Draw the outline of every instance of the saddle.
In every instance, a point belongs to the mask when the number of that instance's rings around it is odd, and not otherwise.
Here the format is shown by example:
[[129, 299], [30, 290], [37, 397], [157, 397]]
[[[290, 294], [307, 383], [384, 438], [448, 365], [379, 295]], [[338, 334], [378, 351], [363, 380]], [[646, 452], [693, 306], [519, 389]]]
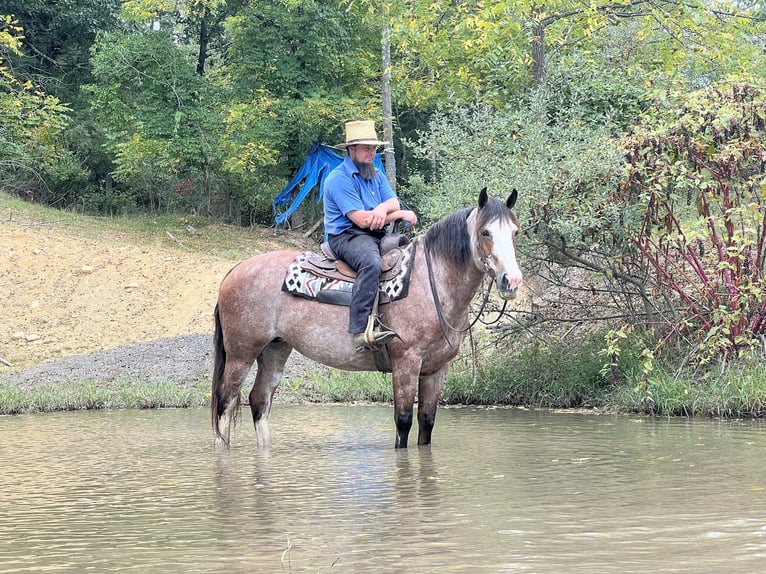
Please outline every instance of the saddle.
[[[281, 290], [294, 295], [336, 305], [350, 306], [351, 294], [357, 273], [346, 263], [338, 258], [326, 243], [321, 246], [322, 254], [307, 252], [300, 254], [289, 264]], [[409, 241], [407, 237], [399, 233], [386, 236], [381, 240], [382, 268], [379, 291], [379, 303], [384, 304], [407, 296], [416, 244], [408, 245]]]
[[[328, 242], [324, 242], [321, 246], [322, 255], [312, 254], [302, 261], [300, 266], [302, 270], [325, 278], [352, 283], [356, 280], [356, 271], [349, 266], [346, 262], [338, 258], [331, 248]], [[380, 247], [382, 259], [382, 270], [380, 282], [390, 281], [402, 272], [403, 252], [399, 248], [407, 245], [409, 240], [404, 234], [388, 234], [381, 240]]]

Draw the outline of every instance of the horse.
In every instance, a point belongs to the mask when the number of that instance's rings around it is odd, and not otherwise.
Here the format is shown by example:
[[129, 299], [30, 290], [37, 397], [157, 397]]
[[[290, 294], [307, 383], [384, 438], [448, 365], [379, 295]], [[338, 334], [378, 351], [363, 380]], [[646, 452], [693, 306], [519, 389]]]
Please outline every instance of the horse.
[[[477, 206], [463, 208], [439, 220], [403, 248], [415, 251], [407, 296], [379, 306], [380, 321], [400, 335], [386, 344], [392, 378], [394, 403], [395, 448], [407, 448], [417, 394], [418, 445], [430, 445], [441, 391], [451, 361], [458, 351], [469, 325], [468, 308], [486, 273], [494, 280], [501, 299], [514, 299], [522, 287], [522, 274], [516, 259], [516, 239], [520, 223], [512, 210], [518, 197], [514, 189], [505, 202], [489, 197], [485, 187], [479, 194]], [[268, 420], [273, 398], [282, 377], [284, 366], [293, 349], [320, 364], [348, 371], [382, 371], [372, 352], [357, 352], [348, 329], [348, 307], [308, 300], [282, 291], [287, 267], [299, 254], [288, 250], [259, 254], [236, 265], [222, 280], [214, 313], [214, 360], [211, 405], [215, 447], [230, 448], [230, 429], [240, 411], [240, 389], [254, 362], [258, 367], [249, 400], [258, 448], [272, 446]]]

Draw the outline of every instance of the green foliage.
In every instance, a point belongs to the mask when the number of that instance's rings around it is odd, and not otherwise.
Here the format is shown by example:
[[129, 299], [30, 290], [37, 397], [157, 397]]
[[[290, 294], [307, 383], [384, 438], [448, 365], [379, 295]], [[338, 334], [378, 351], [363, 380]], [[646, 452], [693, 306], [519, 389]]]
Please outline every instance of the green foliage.
[[299, 166], [314, 141], [335, 142], [342, 131], [343, 121], [358, 117], [373, 117], [379, 114], [379, 66], [372, 51], [379, 45], [376, 36], [333, 2], [304, 1], [279, 1], [260, 3], [244, 8], [226, 20], [226, 30], [231, 39], [220, 81], [229, 86], [232, 104], [226, 118], [231, 166], [239, 173], [250, 173], [261, 167], [280, 177], [286, 178]]
[[619, 151], [604, 128], [590, 125], [581, 119], [580, 109], [560, 110], [557, 122], [549, 120], [545, 97], [520, 103], [516, 110], [497, 111], [485, 106], [476, 106], [437, 113], [415, 146], [417, 154], [425, 160], [431, 160], [433, 184], [428, 188], [421, 184], [414, 192], [427, 194], [420, 202], [421, 214], [432, 220], [460, 207], [473, 204], [478, 191], [485, 185], [494, 196], [505, 197], [514, 187], [519, 191], [523, 225], [528, 230], [536, 230], [541, 237], [560, 243], [582, 243], [588, 234], [601, 233], [618, 234], [625, 228], [617, 222], [625, 214], [600, 208], [617, 182], [621, 172]]
[[291, 394], [313, 402], [363, 402], [368, 401], [389, 403], [393, 401], [393, 393], [390, 375], [385, 375], [375, 372], [347, 372], [332, 370], [325, 372], [306, 373], [301, 379], [284, 380], [282, 384], [287, 385]]
[[204, 79], [195, 74], [193, 54], [183, 47], [175, 44], [170, 33], [149, 31], [140, 33], [115, 33], [102, 35], [95, 45], [92, 63], [96, 83], [86, 87], [94, 116], [106, 135], [106, 145], [112, 155], [115, 166], [113, 173], [115, 181], [125, 184], [134, 191], [136, 201], [154, 211], [179, 210], [202, 211], [216, 181], [211, 176], [220, 166], [223, 160], [219, 145], [222, 125], [216, 107], [216, 94]]
[[645, 208], [641, 230], [634, 242], [656, 277], [656, 289], [669, 297], [657, 303], [665, 312], [665, 329], [690, 339], [693, 353], [701, 360], [736, 357], [738, 353], [758, 344], [766, 328], [763, 318], [766, 311], [766, 285], [763, 278], [766, 232], [763, 203], [766, 189], [766, 97], [760, 89], [746, 84], [735, 84], [681, 95], [677, 101], [657, 108], [627, 141], [628, 163], [621, 199], [631, 203], [640, 202]]
[[588, 49], [566, 51], [548, 65], [547, 85], [549, 114], [555, 118], [561, 109], [566, 114], [567, 110], [581, 109], [582, 121], [594, 126], [605, 125], [615, 133], [624, 131], [633, 125], [640, 114], [650, 105], [652, 95], [646, 78], [651, 77], [654, 88], [671, 83], [664, 75], [658, 60], [651, 58], [655, 54], [646, 54], [647, 45], [639, 40], [637, 35], [641, 28], [639, 22], [631, 20], [620, 26], [608, 27], [592, 36], [592, 44]]
[[[529, 174], [543, 175], [545, 163], [562, 163], [556, 152], [580, 152], [574, 141], [586, 135], [577, 123], [596, 133], [601, 125], [612, 130], [631, 125], [636, 112], [645, 108], [650, 89], [706, 84], [738, 68], [760, 70], [763, 56], [758, 40], [763, 24], [742, 5], [594, 3], [586, 4], [560, 0], [541, 5], [517, 0], [488, 3], [376, 3], [365, 0], [276, 0], [240, 3], [221, 0], [87, 0], [79, 1], [7, 0], [0, 10], [16, 14], [28, 36], [13, 59], [21, 82], [38, 73], [36, 84], [74, 110], [74, 132], [58, 150], [70, 154], [55, 171], [71, 174], [69, 187], [58, 176], [40, 181], [52, 188], [46, 197], [60, 204], [83, 204], [112, 209], [133, 204], [153, 210], [196, 210], [240, 222], [269, 222], [269, 201], [297, 168], [313, 141], [331, 142], [340, 139], [343, 121], [361, 116], [379, 118], [381, 24], [385, 20], [390, 31], [395, 118], [403, 136], [423, 127], [433, 109], [480, 100], [498, 111], [530, 106], [526, 93], [542, 63], [548, 67], [547, 84], [550, 88], [544, 117], [534, 110], [520, 119], [526, 128], [513, 131], [528, 154], [517, 161]], [[566, 215], [554, 204], [549, 214], [537, 215], [554, 236], [577, 237], [579, 229], [554, 225]], [[405, 153], [398, 176], [429, 180], [440, 175], [418, 173], [428, 156], [412, 161]], [[527, 186], [550, 190], [551, 180], [526, 181]], [[583, 179], [568, 164], [564, 179]], [[433, 198], [412, 198], [430, 211]], [[88, 181], [73, 169], [78, 163], [89, 171]], [[556, 143], [567, 123], [573, 123], [562, 144]], [[595, 137], [596, 146], [611, 162], [612, 156]], [[533, 131], [539, 135], [537, 143], [528, 140]], [[547, 150], [543, 139], [556, 142]], [[606, 181], [603, 173], [589, 179]], [[103, 38], [90, 50], [98, 33]], [[615, 213], [603, 218], [613, 224]]]
[[22, 30], [10, 16], [0, 16], [0, 124], [0, 187], [20, 195], [45, 201], [55, 195], [62, 173], [68, 171], [70, 175], [78, 176], [78, 170], [70, 155], [60, 147], [62, 134], [67, 124], [69, 108], [61, 103], [57, 98], [47, 94], [32, 82], [17, 77], [8, 62], [11, 55], [19, 53], [22, 39]]
[[0, 10], [0, 14], [12, 14], [24, 30], [23, 51], [14, 57], [15, 68], [18, 75], [33, 80], [45, 90], [74, 109], [80, 109], [79, 86], [89, 80], [89, 50], [98, 32], [114, 29], [118, 22], [117, 16], [121, 0], [3, 0]]
[[[334, 4], [309, 0], [268, 2], [242, 6], [225, 6], [219, 2], [193, 3], [186, 8], [191, 18], [182, 18], [176, 7], [152, 0], [126, 3], [123, 17], [137, 23], [144, 19], [161, 23], [159, 32], [139, 25], [126, 32], [102, 35], [95, 45], [91, 62], [95, 81], [86, 88], [95, 120], [104, 136], [117, 189], [90, 203], [107, 206], [119, 197], [154, 211], [185, 210], [204, 212], [240, 223], [271, 223], [271, 200], [298, 167], [313, 141], [334, 141], [346, 118], [369, 115], [376, 100], [377, 66], [371, 68], [367, 49], [377, 41]], [[199, 46], [187, 34], [204, 19], [207, 24], [208, 65], [201, 77]], [[225, 44], [226, 51], [215, 51]]]
[[366, 59], [350, 49], [366, 50], [377, 49], [378, 41], [374, 37], [364, 41], [355, 36], [365, 31], [333, 2], [316, 2], [309, 0], [290, 2], [280, 0], [254, 4], [245, 8], [227, 20], [226, 27], [233, 42], [227, 54], [228, 67], [235, 90], [267, 89], [275, 98], [310, 99], [320, 94], [340, 92], [355, 85], [355, 92], [373, 96], [378, 92], [375, 85], [368, 86], [365, 80], [372, 80], [375, 76]]
[[679, 369], [674, 361], [670, 363], [664, 362], [654, 375], [645, 381], [640, 381], [615, 388], [607, 399], [611, 404], [620, 405], [620, 410], [665, 416], [699, 416], [733, 418], [738, 417], [763, 417], [766, 413], [766, 380], [762, 357], [750, 354], [722, 371], [716, 367], [712, 370], [693, 368]]
[[[511, 354], [495, 353], [491, 357], [481, 361], [474, 376], [469, 362], [455, 363], [445, 385], [442, 400], [447, 403], [522, 405], [545, 408], [565, 408], [599, 406], [612, 387], [610, 380], [601, 373], [602, 361], [599, 355], [601, 343], [596, 337], [586, 342], [568, 345], [563, 343], [560, 347], [539, 346], [520, 349]], [[626, 368], [622, 362], [620, 369]]]
[[197, 381], [191, 384], [168, 380], [149, 383], [143, 383], [124, 381], [107, 386], [100, 385], [93, 381], [85, 381], [80, 384], [52, 384], [30, 389], [7, 385], [0, 386], [0, 415], [61, 411], [100, 409], [119, 409], [174, 408], [200, 407], [209, 405], [209, 393], [207, 381]]
[[377, 38], [335, 2], [316, 2], [312, 0], [277, 1], [246, 5], [225, 20], [224, 27], [229, 41], [224, 64], [209, 75], [213, 83], [224, 91], [223, 123], [225, 134], [221, 141], [225, 171], [243, 184], [237, 199], [262, 215], [258, 222], [271, 223], [271, 201], [301, 164], [312, 142], [339, 142], [344, 120], [359, 117], [374, 117], [379, 114], [378, 78], [380, 74], [376, 56], [370, 51], [378, 45]]
[[[742, 4], [726, 3], [713, 5], [701, 2], [647, 4], [643, 2], [575, 2], [571, 0], [553, 0], [543, 4], [521, 0], [506, 0], [495, 2], [411, 2], [388, 4], [384, 15], [390, 22], [394, 52], [392, 73], [398, 100], [406, 105], [426, 109], [453, 102], [464, 105], [475, 100], [477, 95], [498, 108], [520, 91], [547, 84], [546, 67], [565, 71], [568, 62], [612, 45], [610, 51], [620, 69], [619, 75], [665, 86], [669, 83], [695, 85], [716, 80], [743, 67], [756, 69], [763, 56], [759, 42], [752, 40], [762, 32], [763, 19], [752, 18], [758, 12]], [[594, 84], [596, 98], [607, 95]], [[593, 67], [596, 76], [601, 76], [600, 69]]]
[[468, 104], [479, 94], [488, 102], [499, 103], [530, 82], [528, 40], [529, 7], [520, 7], [516, 2], [490, 2], [486, 3], [442, 2], [424, 2], [396, 3], [388, 5], [386, 14], [391, 26], [392, 44], [392, 83], [396, 99], [408, 107], [419, 109], [429, 109], [452, 102]]

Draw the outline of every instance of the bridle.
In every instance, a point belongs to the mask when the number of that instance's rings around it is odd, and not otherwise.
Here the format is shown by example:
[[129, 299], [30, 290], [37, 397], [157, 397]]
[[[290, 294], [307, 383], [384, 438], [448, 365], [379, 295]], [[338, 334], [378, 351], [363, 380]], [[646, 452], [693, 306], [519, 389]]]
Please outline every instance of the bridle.
[[[426, 245], [424, 245], [424, 251], [428, 274], [429, 284], [434, 301], [439, 322], [442, 333], [449, 346], [453, 346], [447, 331], [449, 330], [455, 333], [464, 333], [471, 330], [474, 325], [480, 320], [488, 301], [492, 285], [492, 280], [485, 292], [481, 306], [475, 318], [466, 328], [462, 329], [457, 328], [451, 325], [444, 316], [433, 272], [433, 266], [430, 251]], [[480, 235], [477, 239], [478, 254], [484, 268], [484, 276], [489, 275], [492, 270], [489, 264], [488, 255], [484, 253]], [[481, 322], [485, 325], [491, 325], [498, 322], [505, 312], [507, 300], [505, 300], [501, 311], [496, 319], [491, 322]]]

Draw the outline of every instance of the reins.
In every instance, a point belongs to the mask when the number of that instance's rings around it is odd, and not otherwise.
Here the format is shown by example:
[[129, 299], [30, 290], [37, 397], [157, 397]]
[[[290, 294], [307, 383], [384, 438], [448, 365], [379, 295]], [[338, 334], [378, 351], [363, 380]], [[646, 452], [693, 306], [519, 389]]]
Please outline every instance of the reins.
[[453, 331], [457, 331], [455, 328], [448, 324], [445, 318], [444, 318], [441, 304], [434, 278], [430, 251], [427, 245], [424, 245], [424, 252], [427, 266], [429, 283], [432, 294], [435, 304], [436, 310], [443, 336], [447, 341], [450, 346], [452, 346], [446, 331], [447, 327], [451, 328]]
[[[460, 329], [453, 326], [448, 322], [444, 316], [434, 276], [430, 251], [427, 245], [424, 245], [424, 251], [427, 267], [429, 283], [436, 309], [437, 315], [442, 333], [449, 346], [453, 346], [448, 336], [447, 329], [457, 333], [463, 333], [470, 330], [480, 319], [488, 302], [492, 284], [491, 280], [486, 291], [480, 308], [474, 320], [464, 329]], [[481, 324], [490, 325], [496, 323], [504, 313], [507, 303], [505, 300], [503, 308], [495, 321]], [[485, 267], [485, 275], [489, 268], [486, 259], [480, 250], [481, 257]]]

